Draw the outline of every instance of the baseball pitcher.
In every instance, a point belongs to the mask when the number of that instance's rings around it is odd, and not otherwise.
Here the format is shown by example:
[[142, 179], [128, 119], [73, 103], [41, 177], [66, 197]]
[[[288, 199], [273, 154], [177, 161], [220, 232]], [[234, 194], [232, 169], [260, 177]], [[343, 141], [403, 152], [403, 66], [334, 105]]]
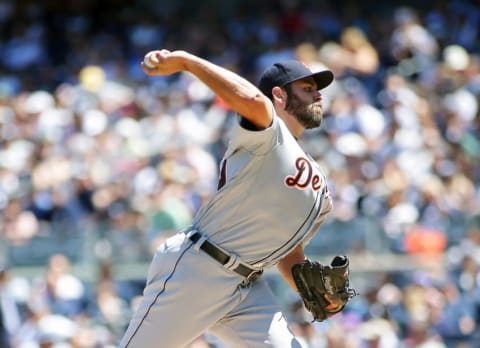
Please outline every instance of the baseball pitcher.
[[220, 165], [220, 175], [217, 193], [195, 215], [192, 226], [170, 238], [158, 248], [150, 266], [142, 299], [120, 344], [124, 348], [177, 348], [185, 346], [207, 329], [231, 347], [301, 347], [289, 328], [281, 309], [262, 275], [263, 270], [276, 266], [284, 279], [301, 297], [315, 320], [321, 321], [342, 310], [354, 293], [348, 285], [348, 257], [338, 256], [327, 266], [306, 259], [303, 248], [318, 230], [332, 206], [325, 176], [317, 164], [302, 150], [297, 141], [306, 129], [320, 126], [323, 116], [321, 90], [333, 81], [333, 74], [329, 70], [314, 73], [299, 61], [287, 61], [274, 64], [263, 73], [257, 87], [235, 73], [185, 51], [162, 50], [149, 52], [142, 63], [143, 71], [149, 76], [168, 75], [183, 71], [190, 72], [207, 85], [238, 114], [238, 121], [233, 128], [228, 148]]

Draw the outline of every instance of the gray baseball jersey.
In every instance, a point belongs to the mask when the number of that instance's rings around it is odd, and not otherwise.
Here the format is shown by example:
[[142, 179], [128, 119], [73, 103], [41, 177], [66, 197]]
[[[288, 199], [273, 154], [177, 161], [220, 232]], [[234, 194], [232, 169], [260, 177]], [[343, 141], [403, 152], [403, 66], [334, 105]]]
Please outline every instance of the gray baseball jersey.
[[232, 130], [231, 141], [222, 161], [219, 189], [212, 199], [196, 213], [191, 228], [170, 238], [157, 250], [149, 270], [144, 295], [121, 342], [121, 347], [183, 347], [207, 329], [234, 347], [301, 347], [288, 328], [280, 308], [264, 279], [260, 278], [246, 286], [241, 276], [222, 265], [200, 249], [201, 243], [194, 243], [187, 237], [193, 231], [200, 232], [202, 237], [254, 268], [261, 269], [271, 267], [300, 244], [306, 244], [313, 237], [332, 205], [325, 177], [315, 162], [303, 151], [282, 120], [275, 115], [271, 126], [264, 130], [255, 131], [247, 130], [237, 123]]
[[221, 174], [224, 184], [210, 202], [198, 212], [194, 220], [194, 225], [211, 240], [221, 245], [228, 250], [232, 250], [248, 263], [262, 268], [271, 266], [300, 243], [308, 241], [316, 231], [319, 224], [331, 208], [331, 200], [327, 189], [325, 177], [315, 162], [304, 152], [281, 119], [275, 116], [272, 127], [260, 132], [248, 131], [241, 127], [233, 128], [232, 140], [222, 162]]

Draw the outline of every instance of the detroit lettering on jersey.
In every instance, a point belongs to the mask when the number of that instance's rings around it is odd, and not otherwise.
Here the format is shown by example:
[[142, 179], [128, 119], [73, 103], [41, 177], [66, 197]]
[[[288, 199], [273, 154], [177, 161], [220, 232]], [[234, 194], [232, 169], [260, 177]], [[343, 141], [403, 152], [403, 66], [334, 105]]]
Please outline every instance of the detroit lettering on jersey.
[[300, 157], [295, 161], [295, 166], [297, 170], [295, 175], [291, 176], [287, 176], [285, 180], [285, 184], [290, 187], [296, 187], [302, 189], [304, 189], [310, 186], [315, 191], [319, 191], [323, 186], [323, 176], [319, 175], [313, 167], [311, 162], [306, 158]]
[[[324, 177], [318, 173], [316, 169], [312, 165], [311, 160], [304, 157], [299, 157], [295, 162], [296, 174], [285, 177], [285, 184], [290, 187], [296, 187], [300, 189], [304, 189], [310, 186], [315, 191], [319, 191], [324, 185]], [[217, 190], [221, 189], [225, 185], [226, 181], [226, 160], [224, 160], [221, 166], [220, 174], [219, 176]]]

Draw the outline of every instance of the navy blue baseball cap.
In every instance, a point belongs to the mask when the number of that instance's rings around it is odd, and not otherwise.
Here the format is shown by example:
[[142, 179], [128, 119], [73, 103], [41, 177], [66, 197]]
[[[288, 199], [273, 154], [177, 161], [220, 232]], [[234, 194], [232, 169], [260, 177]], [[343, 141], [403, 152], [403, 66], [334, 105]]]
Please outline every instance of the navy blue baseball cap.
[[280, 62], [274, 64], [265, 70], [261, 76], [257, 87], [268, 97], [272, 100], [272, 89], [276, 86], [283, 87], [289, 83], [309, 77], [313, 77], [316, 82], [318, 90], [325, 88], [333, 81], [334, 77], [333, 73], [329, 70], [325, 70], [317, 72], [312, 72], [306, 65], [299, 61], [295, 60], [290, 60], [286, 61]]

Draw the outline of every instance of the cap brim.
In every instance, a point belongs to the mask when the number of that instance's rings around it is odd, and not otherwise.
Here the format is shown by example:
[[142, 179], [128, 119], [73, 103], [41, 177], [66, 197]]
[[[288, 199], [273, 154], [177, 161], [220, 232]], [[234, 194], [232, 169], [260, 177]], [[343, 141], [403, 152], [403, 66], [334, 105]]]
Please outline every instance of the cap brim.
[[322, 71], [306, 75], [300, 77], [288, 82], [289, 83], [296, 81], [301, 80], [305, 78], [312, 77], [315, 79], [317, 86], [318, 90], [320, 90], [326, 87], [331, 84], [334, 78], [334, 77], [333, 73], [329, 70], [326, 70]]

